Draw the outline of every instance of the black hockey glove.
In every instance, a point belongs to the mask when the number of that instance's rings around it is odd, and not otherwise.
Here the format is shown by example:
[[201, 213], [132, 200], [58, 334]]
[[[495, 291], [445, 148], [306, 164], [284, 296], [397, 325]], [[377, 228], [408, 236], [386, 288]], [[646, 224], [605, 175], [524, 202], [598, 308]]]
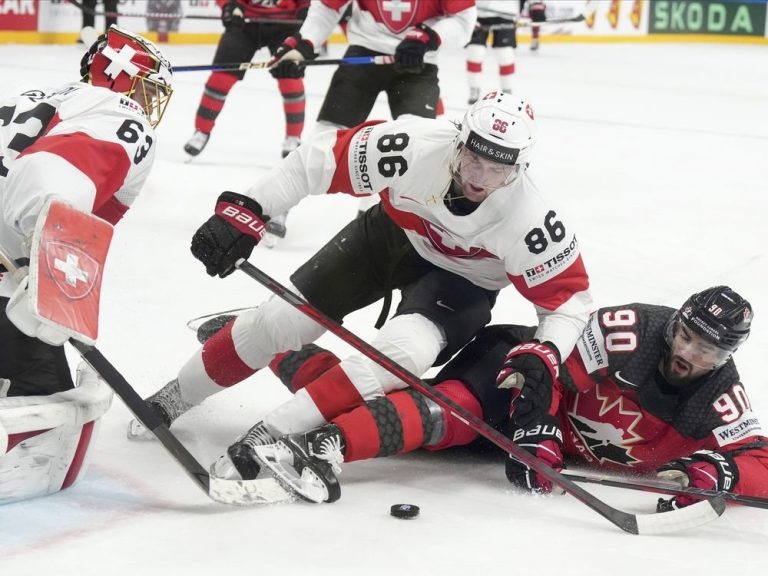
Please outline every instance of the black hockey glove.
[[[558, 420], [552, 416], [546, 416], [543, 420], [530, 428], [524, 429], [516, 426], [510, 421], [508, 435], [516, 444], [541, 460], [554, 469], [559, 471], [563, 469], [562, 446], [562, 433]], [[510, 455], [506, 462], [505, 470], [508, 480], [516, 487], [538, 493], [550, 493], [554, 490], [552, 482], [544, 476], [538, 474], [527, 465]]]
[[306, 60], [314, 60], [317, 56], [314, 51], [313, 45], [311, 41], [303, 39], [298, 33], [285, 39], [275, 52], [269, 71], [272, 76], [277, 79], [292, 78], [302, 78], [304, 74]]
[[223, 5], [222, 8], [221, 20], [225, 28], [235, 27], [240, 28], [244, 27], [245, 22], [243, 9], [236, 0], [231, 0]]
[[248, 258], [265, 233], [265, 225], [261, 207], [258, 202], [247, 196], [227, 191], [219, 196], [215, 210], [215, 215], [209, 218], [194, 234], [191, 243], [192, 254], [205, 265], [207, 274], [224, 278], [234, 271], [236, 262], [241, 258]]
[[394, 58], [394, 65], [397, 71], [407, 73], [420, 73], [424, 67], [424, 57], [427, 51], [435, 51], [440, 45], [440, 38], [434, 30], [424, 24], [420, 24], [409, 31], [396, 48]]
[[[662, 479], [679, 483], [683, 487], [690, 487], [708, 490], [731, 491], [735, 488], [739, 478], [738, 468], [733, 459], [730, 455], [706, 450], [702, 450], [693, 453], [690, 457], [682, 458], [665, 464], [657, 469], [657, 476]], [[686, 507], [702, 499], [684, 494], [667, 500], [660, 498], [657, 504], [657, 512], [664, 512]]]
[[553, 407], [553, 389], [558, 375], [560, 356], [555, 346], [550, 343], [539, 343], [534, 341], [520, 344], [512, 349], [508, 354], [496, 381], [497, 387], [512, 389], [512, 400], [510, 410], [510, 418], [518, 427], [526, 429], [539, 422], [557, 406]]

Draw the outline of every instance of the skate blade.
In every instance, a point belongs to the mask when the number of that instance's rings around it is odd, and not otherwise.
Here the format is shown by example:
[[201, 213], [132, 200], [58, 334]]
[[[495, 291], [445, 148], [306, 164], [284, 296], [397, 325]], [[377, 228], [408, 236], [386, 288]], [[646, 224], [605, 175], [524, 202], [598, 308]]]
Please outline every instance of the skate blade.
[[231, 480], [210, 476], [209, 496], [218, 502], [227, 504], [244, 506], [253, 505], [262, 505], [295, 502], [295, 496], [283, 487], [273, 478], [259, 478], [252, 480]]
[[328, 492], [324, 484], [313, 474], [304, 474], [309, 471], [306, 467], [301, 477], [297, 476], [295, 471], [290, 463], [293, 459], [292, 451], [280, 441], [275, 444], [255, 447], [255, 453], [262, 464], [273, 474], [274, 478], [282, 487], [308, 502], [319, 503], [325, 502], [328, 498]]

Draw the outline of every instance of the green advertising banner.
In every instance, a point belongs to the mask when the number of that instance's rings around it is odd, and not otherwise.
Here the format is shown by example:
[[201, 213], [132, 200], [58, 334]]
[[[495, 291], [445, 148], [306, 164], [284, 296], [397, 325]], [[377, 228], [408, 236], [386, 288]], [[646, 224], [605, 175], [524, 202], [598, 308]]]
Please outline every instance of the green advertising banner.
[[764, 36], [766, 29], [766, 0], [746, 1], [684, 0], [670, 1], [657, 0], [650, 3], [649, 32], [665, 34], [710, 34], [748, 36]]

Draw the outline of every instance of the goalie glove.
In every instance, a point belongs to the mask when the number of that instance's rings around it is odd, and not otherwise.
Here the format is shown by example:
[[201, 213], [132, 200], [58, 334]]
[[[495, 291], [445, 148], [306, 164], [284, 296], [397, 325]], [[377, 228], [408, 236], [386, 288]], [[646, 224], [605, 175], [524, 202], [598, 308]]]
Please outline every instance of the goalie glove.
[[[689, 457], [678, 459], [665, 464], [657, 469], [657, 475], [661, 479], [678, 483], [682, 487], [690, 487], [708, 490], [732, 491], [738, 482], [739, 476], [738, 468], [731, 455], [705, 450], [695, 452]], [[657, 504], [657, 512], [664, 512], [679, 509], [693, 504], [702, 498], [694, 496], [681, 495], [667, 500], [660, 498]]]

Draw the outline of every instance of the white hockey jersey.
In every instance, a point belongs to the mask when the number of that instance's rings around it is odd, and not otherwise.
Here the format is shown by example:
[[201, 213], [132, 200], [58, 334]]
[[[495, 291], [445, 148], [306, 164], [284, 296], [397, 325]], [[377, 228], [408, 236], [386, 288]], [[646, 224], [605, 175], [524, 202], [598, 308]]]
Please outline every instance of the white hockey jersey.
[[564, 359], [569, 354], [586, 324], [592, 305], [589, 283], [574, 230], [538, 191], [527, 174], [506, 188], [496, 190], [469, 215], [456, 215], [446, 207], [443, 198], [451, 183], [449, 161], [456, 144], [457, 127], [449, 121], [407, 117], [388, 122], [369, 122], [347, 130], [330, 130], [316, 134], [247, 192], [263, 206], [265, 214], [283, 213], [307, 195], [340, 192], [358, 196], [378, 194], [387, 213], [404, 231], [417, 252], [428, 261], [464, 277], [483, 288], [497, 290], [513, 284], [520, 294], [534, 304], [539, 318], [538, 340], [554, 342]]
[[[138, 195], [152, 166], [155, 150], [155, 134], [142, 108], [133, 100], [107, 89], [76, 82], [50, 90], [30, 90], [0, 102], [0, 245], [9, 257], [16, 259], [29, 257], [28, 243], [40, 211], [49, 198], [57, 197], [84, 211], [89, 211], [115, 225]], [[9, 296], [15, 287], [9, 274], [0, 274], [0, 296]]]
[[[476, 11], [473, 0], [391, 0], [384, 2], [380, 0], [352, 0], [353, 8], [347, 30], [348, 44], [362, 47], [385, 54], [393, 55], [397, 46], [404, 38], [408, 31], [421, 22], [433, 29], [441, 39], [441, 45], [463, 46], [469, 42], [476, 20]], [[323, 44], [337, 24], [348, 0], [323, 0], [311, 3], [307, 17], [300, 30], [302, 37], [311, 41], [317, 47]], [[436, 50], [425, 54], [425, 62], [435, 64], [437, 60]]]

